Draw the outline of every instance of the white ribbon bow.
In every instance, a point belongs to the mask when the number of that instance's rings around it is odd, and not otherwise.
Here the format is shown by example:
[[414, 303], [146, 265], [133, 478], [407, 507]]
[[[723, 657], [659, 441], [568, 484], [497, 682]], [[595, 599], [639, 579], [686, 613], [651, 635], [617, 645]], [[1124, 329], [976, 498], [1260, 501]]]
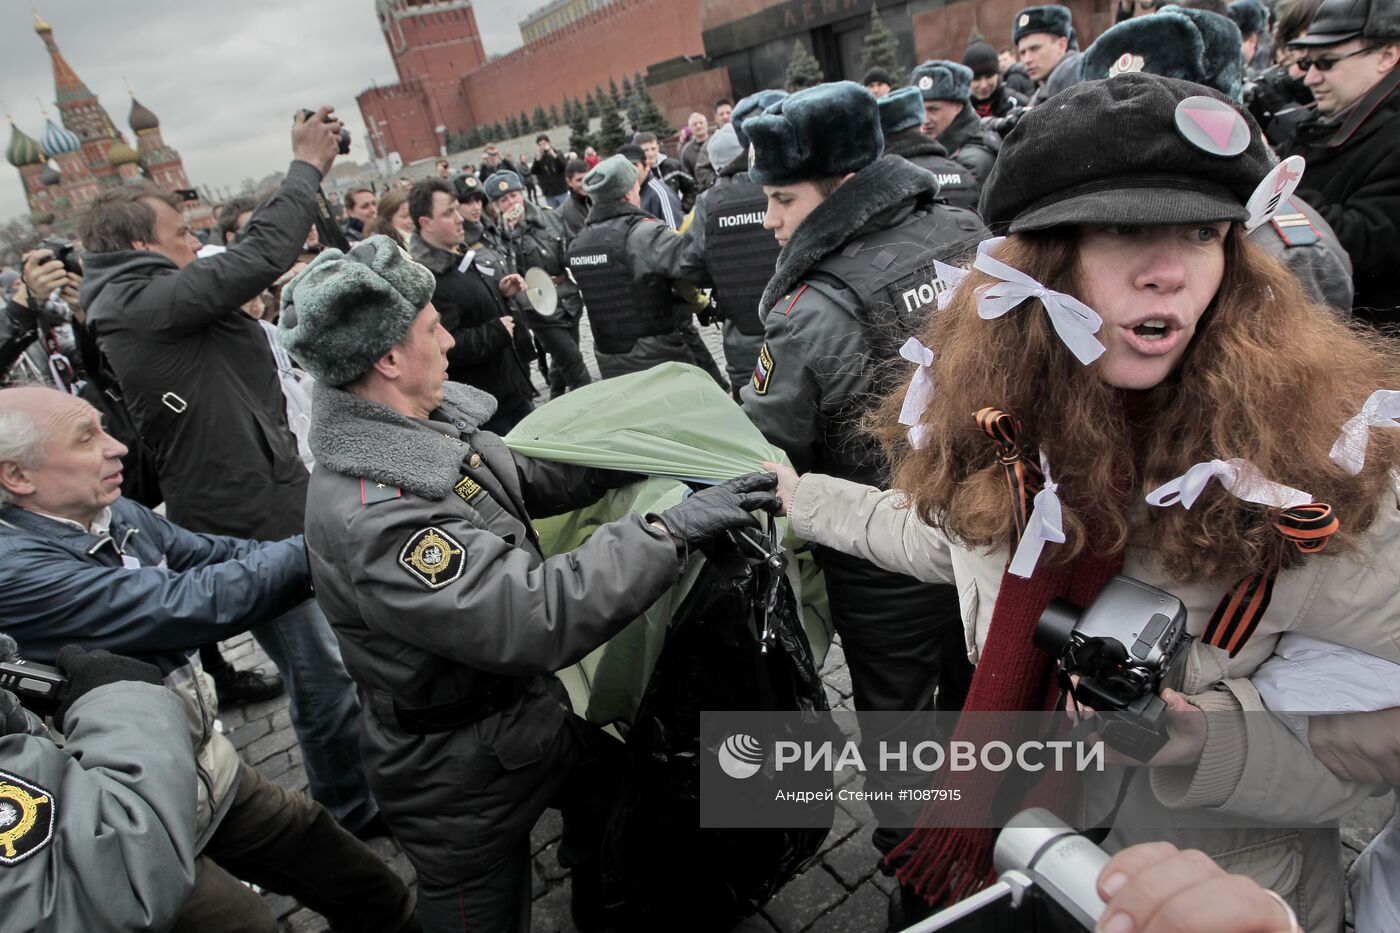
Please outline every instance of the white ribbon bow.
[[916, 449], [923, 449], [928, 426], [920, 425], [921, 418], [931, 401], [933, 393], [932, 365], [934, 360], [934, 351], [925, 346], [917, 338], [911, 337], [899, 349], [899, 356], [918, 365], [906, 391], [899, 417], [899, 423], [908, 426], [911, 445]]
[[1359, 413], [1344, 424], [1341, 434], [1332, 447], [1329, 455], [1331, 460], [1353, 475], [1359, 474], [1364, 465], [1369, 439], [1369, 432], [1371, 427], [1384, 427], [1400, 429], [1400, 391], [1388, 390], [1376, 390], [1370, 395]]
[[1071, 296], [1048, 288], [1030, 276], [992, 257], [989, 252], [1005, 241], [1004, 236], [986, 240], [979, 244], [978, 255], [973, 267], [1002, 281], [984, 288], [978, 298], [978, 316], [988, 320], [1004, 315], [1029, 299], [1039, 299], [1047, 311], [1057, 335], [1082, 364], [1089, 365], [1104, 353], [1105, 349], [1095, 336], [1102, 325], [1102, 319], [1094, 310]]
[[1312, 497], [1303, 491], [1270, 481], [1249, 461], [1237, 457], [1226, 461], [1214, 460], [1195, 464], [1184, 474], [1166, 483], [1146, 495], [1146, 501], [1152, 506], [1167, 507], [1180, 503], [1185, 509], [1190, 509], [1211, 479], [1216, 477], [1226, 489], [1242, 500], [1280, 509], [1311, 503]]
[[950, 265], [935, 259], [933, 262], [936, 279], [946, 284], [947, 287], [940, 291], [937, 296], [937, 308], [941, 311], [946, 309], [951, 302], [954, 294], [960, 284], [969, 274], [968, 270]]
[[1040, 463], [1044, 481], [1042, 488], [1033, 498], [1033, 510], [1027, 521], [1025, 531], [1008, 567], [1010, 573], [1023, 578], [1030, 578], [1033, 574], [1046, 542], [1064, 543], [1066, 539], [1063, 527], [1062, 505], [1057, 495], [1057, 485], [1052, 481], [1046, 455], [1040, 452]]

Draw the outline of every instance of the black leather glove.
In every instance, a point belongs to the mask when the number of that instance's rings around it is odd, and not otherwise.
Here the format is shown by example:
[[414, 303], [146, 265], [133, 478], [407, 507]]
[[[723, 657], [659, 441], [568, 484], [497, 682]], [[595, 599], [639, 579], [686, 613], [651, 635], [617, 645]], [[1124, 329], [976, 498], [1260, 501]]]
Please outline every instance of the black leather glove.
[[54, 714], [55, 725], [62, 731], [64, 716], [78, 698], [97, 687], [124, 681], [133, 681], [162, 685], [161, 671], [152, 664], [99, 649], [89, 652], [77, 645], [68, 645], [60, 650], [56, 659], [58, 667], [68, 679], [62, 698]]
[[758, 519], [750, 513], [757, 509], [776, 513], [782, 505], [776, 494], [777, 478], [773, 473], [757, 472], [738, 477], [699, 491], [658, 515], [647, 515], [649, 521], [659, 520], [671, 534], [689, 545], [702, 544], [730, 530], [759, 527]]

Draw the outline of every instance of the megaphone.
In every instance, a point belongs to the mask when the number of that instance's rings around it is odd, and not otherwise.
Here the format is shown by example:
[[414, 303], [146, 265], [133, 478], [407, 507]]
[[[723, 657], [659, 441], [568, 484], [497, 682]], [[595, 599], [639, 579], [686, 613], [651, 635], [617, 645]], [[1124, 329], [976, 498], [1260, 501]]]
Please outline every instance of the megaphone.
[[524, 273], [527, 300], [535, 311], [546, 318], [552, 316], [558, 311], [558, 297], [556, 287], [551, 276], [540, 267], [534, 267]]

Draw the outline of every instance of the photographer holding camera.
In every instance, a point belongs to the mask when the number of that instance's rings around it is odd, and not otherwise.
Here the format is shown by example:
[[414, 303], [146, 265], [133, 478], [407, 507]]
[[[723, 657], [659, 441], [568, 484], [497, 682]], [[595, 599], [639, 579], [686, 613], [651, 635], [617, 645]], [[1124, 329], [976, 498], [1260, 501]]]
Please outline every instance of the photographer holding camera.
[[61, 240], [47, 240], [36, 249], [24, 255], [21, 277], [13, 297], [0, 312], [0, 378], [24, 356], [30, 361], [25, 365], [31, 378], [50, 383], [65, 391], [74, 391], [81, 385], [82, 379], [74, 333], [69, 332], [69, 325], [82, 316], [78, 293], [82, 278], [82, 268], [69, 243]]
[[[1144, 682], [1175, 712], [1164, 747], [1129, 777], [1108, 846], [1115, 849], [1165, 836], [1277, 891], [1307, 929], [1337, 929], [1343, 918], [1339, 833], [1324, 827], [1378, 789], [1337, 777], [1262, 701], [1250, 678], [1286, 631], [1307, 632], [1389, 660], [1399, 660], [1393, 621], [1400, 606], [1400, 504], [1389, 472], [1400, 462], [1400, 434], [1368, 429], [1379, 422], [1366, 402], [1377, 388], [1400, 386], [1400, 352], [1385, 339], [1352, 331], [1305, 298], [1289, 272], [1244, 235], [1243, 222], [1261, 220], [1253, 195], [1278, 181], [1257, 127], [1225, 96], [1187, 82], [1144, 74], [1125, 74], [1065, 90], [1055, 110], [1032, 109], [1003, 149], [982, 199], [987, 224], [1010, 235], [983, 243], [978, 258], [926, 329], [914, 381], [887, 399], [877, 427], [893, 461], [891, 492], [777, 468], [794, 532], [904, 574], [957, 586], [975, 672], [965, 711], [1049, 710], [1058, 700], [1057, 658], [1037, 646], [1034, 630], [1053, 598], [1091, 611], [1121, 574], [1179, 598], [1190, 640], [1174, 668], [1164, 660]], [[928, 901], [960, 901], [990, 877], [991, 830], [943, 827], [936, 812], [893, 858], [901, 880]], [[1332, 458], [1344, 427], [1370, 444], [1353, 471]], [[1147, 645], [1117, 643], [1124, 657], [1146, 658], [1172, 620], [1169, 612]], [[990, 807], [995, 781], [965, 789], [963, 808]], [[1064, 157], [1092, 149], [1094, 164]], [[1206, 807], [1237, 828], [1206, 820]]]
[[[227, 251], [201, 259], [177, 197], [144, 184], [105, 190], [94, 199], [81, 221], [87, 273], [81, 290], [88, 327], [113, 370], [144, 449], [152, 453], [169, 519], [188, 531], [269, 541], [301, 533], [308, 476], [288, 421], [276, 363], [262, 327], [241, 309], [294, 265], [317, 216], [318, 186], [347, 141], [329, 106], [296, 115], [291, 137], [293, 160], [279, 189], [259, 205]], [[308, 599], [254, 628], [254, 635], [287, 681], [293, 724], [304, 755], [311, 795], [352, 832], [373, 827], [377, 809], [365, 780], [358, 750], [360, 703], [328, 625], [313, 600]]]

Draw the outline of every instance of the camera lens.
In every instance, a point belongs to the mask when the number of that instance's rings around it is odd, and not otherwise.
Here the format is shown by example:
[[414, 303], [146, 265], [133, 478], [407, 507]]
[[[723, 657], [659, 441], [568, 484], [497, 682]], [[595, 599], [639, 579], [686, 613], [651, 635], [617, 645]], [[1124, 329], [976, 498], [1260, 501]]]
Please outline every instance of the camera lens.
[[1053, 599], [1042, 613], [1033, 633], [1033, 644], [1040, 649], [1053, 657], [1059, 658], [1078, 623], [1081, 614], [1079, 608], [1063, 599]]

